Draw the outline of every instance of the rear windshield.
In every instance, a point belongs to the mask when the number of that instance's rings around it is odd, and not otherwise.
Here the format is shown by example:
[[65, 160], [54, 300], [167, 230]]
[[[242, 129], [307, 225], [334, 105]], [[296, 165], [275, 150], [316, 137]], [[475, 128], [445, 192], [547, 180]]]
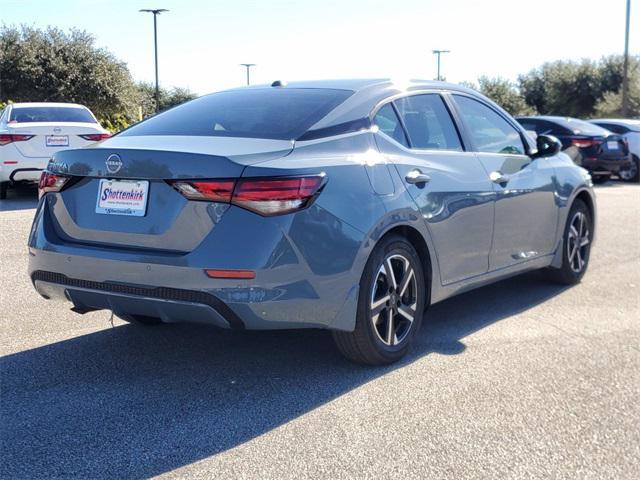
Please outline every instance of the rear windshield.
[[299, 137], [353, 93], [349, 90], [327, 89], [292, 89], [274, 88], [247, 89], [223, 92], [208, 95], [183, 104], [133, 126], [120, 134], [124, 136], [160, 135], [211, 136], [237, 137], [291, 140]]
[[568, 118], [560, 123], [571, 130], [574, 134], [579, 135], [584, 135], [605, 136], [609, 134], [609, 131], [599, 126], [579, 119]]
[[14, 107], [11, 111], [9, 122], [27, 123], [32, 122], [73, 122], [96, 123], [96, 121], [90, 112], [86, 108], [63, 107]]

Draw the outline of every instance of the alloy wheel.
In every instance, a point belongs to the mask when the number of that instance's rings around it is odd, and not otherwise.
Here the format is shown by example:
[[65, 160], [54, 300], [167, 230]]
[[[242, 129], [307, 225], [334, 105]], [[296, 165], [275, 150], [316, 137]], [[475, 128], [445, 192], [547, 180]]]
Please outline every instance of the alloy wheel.
[[576, 273], [580, 273], [584, 268], [586, 263], [590, 241], [590, 235], [588, 222], [588, 218], [584, 212], [578, 211], [573, 217], [570, 224], [567, 240], [567, 252], [570, 268]]
[[408, 335], [412, 327], [418, 301], [418, 294], [417, 283], [414, 270], [407, 258], [399, 254], [393, 254], [386, 257], [379, 268], [372, 288], [370, 304], [370, 312], [373, 329], [380, 341], [389, 346], [399, 345]]

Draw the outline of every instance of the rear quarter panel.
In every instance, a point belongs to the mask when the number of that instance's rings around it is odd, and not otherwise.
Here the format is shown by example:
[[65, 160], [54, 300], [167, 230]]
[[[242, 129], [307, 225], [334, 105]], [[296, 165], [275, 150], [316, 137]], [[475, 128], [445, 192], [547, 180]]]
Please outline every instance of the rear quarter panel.
[[596, 236], [597, 214], [596, 199], [590, 175], [586, 170], [574, 164], [572, 160], [565, 153], [560, 153], [548, 159], [549, 163], [554, 168], [554, 180], [556, 195], [556, 204], [559, 209], [557, 234], [556, 239], [557, 249], [552, 265], [559, 268], [562, 260], [560, 254], [563, 249], [560, 248], [565, 227], [570, 208], [578, 195], [587, 194], [593, 208], [593, 224], [592, 241]]

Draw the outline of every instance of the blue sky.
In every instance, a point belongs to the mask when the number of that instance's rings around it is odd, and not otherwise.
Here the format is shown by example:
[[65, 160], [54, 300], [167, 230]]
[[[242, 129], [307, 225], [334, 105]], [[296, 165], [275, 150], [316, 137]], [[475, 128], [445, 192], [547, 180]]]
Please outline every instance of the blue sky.
[[[0, 0], [0, 23], [82, 28], [95, 35], [97, 45], [108, 49], [128, 65], [135, 79], [151, 81], [153, 77], [153, 36], [151, 15], [137, 12], [142, 8], [166, 8], [171, 11], [159, 17], [160, 82], [164, 86], [183, 86], [201, 94], [244, 84], [245, 74], [239, 63], [257, 63], [252, 75], [252, 83], [270, 82], [275, 79], [311, 79], [361, 77], [434, 78], [436, 63], [431, 51], [436, 48], [452, 50], [442, 61], [443, 74], [451, 81], [474, 81], [479, 75], [500, 76], [512, 79], [546, 61], [561, 59], [598, 58], [604, 55], [623, 52], [625, 0], [451, 0], [447, 1], [419, 0], [313, 0], [217, 1], [189, 0]], [[632, 0], [631, 53], [640, 54], [640, 0]]]

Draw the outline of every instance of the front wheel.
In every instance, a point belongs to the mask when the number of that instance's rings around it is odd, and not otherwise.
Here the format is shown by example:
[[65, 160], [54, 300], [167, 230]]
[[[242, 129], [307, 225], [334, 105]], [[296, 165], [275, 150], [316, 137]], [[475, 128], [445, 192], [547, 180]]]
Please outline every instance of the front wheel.
[[340, 351], [348, 358], [358, 363], [373, 365], [383, 365], [397, 361], [407, 353], [421, 324], [426, 300], [425, 281], [421, 261], [415, 249], [405, 238], [398, 236], [390, 236], [382, 239], [375, 247], [365, 267], [361, 280], [355, 330], [351, 332], [334, 331], [333, 336]]
[[555, 282], [567, 285], [571, 285], [579, 283], [587, 270], [590, 254], [592, 239], [593, 226], [591, 215], [589, 210], [585, 203], [580, 199], [576, 199], [570, 210], [565, 228], [562, 245], [562, 264], [560, 268], [547, 268], [548, 277]]

